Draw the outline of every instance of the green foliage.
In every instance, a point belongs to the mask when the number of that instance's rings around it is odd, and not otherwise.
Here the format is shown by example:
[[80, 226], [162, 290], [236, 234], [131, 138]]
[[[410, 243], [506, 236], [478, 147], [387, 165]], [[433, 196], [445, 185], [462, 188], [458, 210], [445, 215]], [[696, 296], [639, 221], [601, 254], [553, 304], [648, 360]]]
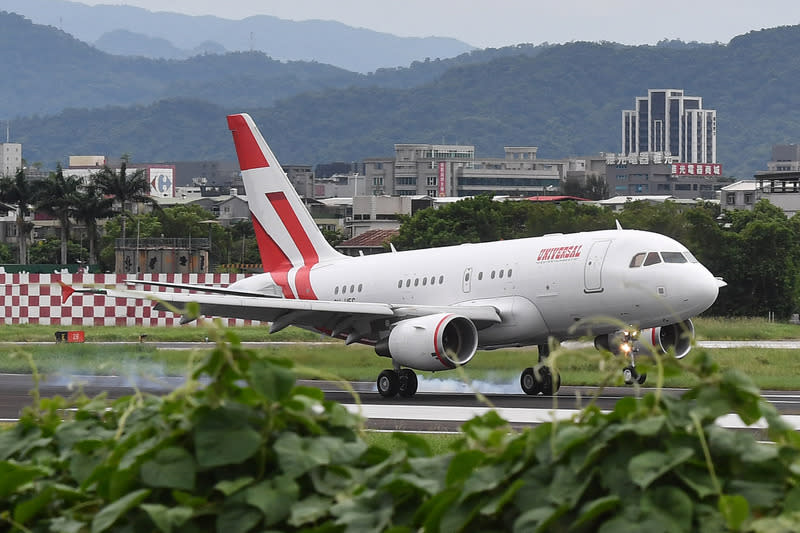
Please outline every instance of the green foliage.
[[[360, 531], [642, 531], [774, 531], [777, 525], [787, 531], [800, 528], [800, 439], [745, 375], [734, 371], [720, 373], [708, 356], [698, 358], [692, 369], [701, 383], [679, 398], [659, 391], [620, 400], [609, 414], [590, 405], [574, 418], [516, 432], [493, 411], [465, 423], [462, 436], [444, 453], [434, 454], [424, 439], [411, 435], [397, 435], [392, 443], [368, 445], [361, 436], [361, 420], [337, 403], [324, 400], [321, 391], [295, 385], [291, 362], [252, 354], [229, 332], [197, 367], [186, 385], [163, 398], [141, 393], [111, 401], [103, 398], [35, 398], [16, 425], [0, 431], [0, 519], [13, 531]], [[714, 420], [732, 412], [748, 424], [764, 418], [772, 444], [758, 443], [750, 433], [722, 429]]]
[[[29, 251], [29, 264], [50, 264], [57, 265], [64, 264], [61, 259], [61, 241], [57, 238], [51, 238], [43, 240], [37, 241], [32, 244]], [[67, 264], [73, 264], [81, 258], [85, 259], [88, 254], [87, 250], [74, 241], [67, 242]]]

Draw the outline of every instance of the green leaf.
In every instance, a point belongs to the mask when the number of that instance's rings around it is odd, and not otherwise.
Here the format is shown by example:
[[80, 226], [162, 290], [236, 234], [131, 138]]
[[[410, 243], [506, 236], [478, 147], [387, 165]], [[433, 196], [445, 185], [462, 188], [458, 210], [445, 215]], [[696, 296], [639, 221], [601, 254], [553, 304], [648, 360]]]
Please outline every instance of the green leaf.
[[695, 454], [691, 448], [683, 447], [679, 447], [667, 451], [666, 453], [658, 451], [649, 451], [639, 454], [632, 458], [628, 466], [628, 472], [633, 482], [644, 490], [654, 481], [664, 474], [692, 457]]
[[180, 489], [190, 491], [194, 489], [195, 485], [196, 468], [194, 460], [190, 453], [183, 448], [175, 447], [170, 447], [159, 451], [154, 458], [143, 463], [140, 470], [140, 475], [143, 483], [151, 487], [159, 487]]
[[81, 531], [85, 531], [86, 523], [72, 519], [67, 517], [60, 516], [52, 519], [50, 522], [50, 531], [61, 533], [80, 533]]
[[263, 513], [267, 527], [279, 523], [289, 516], [293, 506], [299, 498], [299, 487], [294, 480], [285, 476], [283, 476], [270, 480], [266, 480], [245, 490], [243, 494], [244, 501], [250, 505], [259, 509]]
[[25, 524], [32, 518], [45, 506], [53, 500], [54, 491], [52, 486], [48, 486], [34, 494], [32, 498], [22, 501], [15, 506], [13, 515], [15, 521], [21, 524]]
[[462, 482], [470, 476], [472, 472], [486, 457], [485, 453], [477, 450], [468, 450], [455, 454], [452, 458], [447, 470], [446, 483], [450, 485]]
[[94, 517], [92, 521], [91, 533], [100, 533], [108, 529], [115, 524], [118, 519], [132, 509], [139, 505], [150, 493], [150, 489], [139, 489], [128, 494], [101, 509]]
[[588, 526], [594, 522], [597, 518], [618, 508], [621, 504], [620, 498], [616, 495], [608, 495], [588, 502], [581, 507], [578, 513], [578, 517], [572, 525], [572, 530], [579, 530]]
[[162, 533], [171, 533], [173, 527], [179, 528], [194, 515], [194, 510], [188, 507], [169, 507], [159, 504], [142, 504], [141, 507]]
[[652, 488], [644, 492], [641, 502], [641, 508], [642, 512], [664, 524], [671, 525], [666, 530], [675, 531], [691, 531], [693, 512], [693, 502], [685, 492], [673, 486], [661, 486]]
[[0, 499], [4, 499], [16, 491], [20, 487], [26, 484], [40, 476], [47, 474], [42, 469], [9, 461], [2, 461], [0, 464]]
[[230, 480], [224, 480], [217, 483], [214, 487], [214, 489], [219, 491], [226, 496], [230, 496], [245, 487], [249, 485], [254, 481], [253, 477], [248, 476]]
[[748, 518], [750, 513], [748, 502], [743, 496], [737, 495], [728, 495], [722, 494], [719, 499], [718, 506], [719, 510], [725, 519], [726, 523], [731, 530], [735, 531], [739, 531], [744, 523]]
[[200, 414], [194, 428], [194, 437], [195, 449], [198, 465], [203, 468], [208, 468], [241, 463], [254, 455], [261, 445], [261, 435], [249, 425], [245, 415], [241, 411], [228, 408], [204, 409]]
[[330, 463], [330, 451], [324, 443], [314, 438], [303, 438], [296, 434], [287, 432], [280, 435], [274, 445], [274, 449], [278, 456], [278, 460], [281, 470], [295, 479], [315, 467]]
[[260, 511], [252, 507], [244, 505], [229, 505], [224, 507], [221, 513], [217, 516], [216, 525], [216, 531], [222, 533], [245, 533], [253, 529], [262, 520], [262, 515]]
[[294, 504], [291, 509], [291, 514], [288, 523], [294, 527], [299, 527], [317, 521], [326, 516], [333, 505], [333, 499], [313, 494], [312, 495]]
[[291, 370], [274, 362], [264, 359], [256, 359], [251, 362], [250, 373], [250, 383], [253, 388], [267, 400], [271, 402], [276, 402], [287, 398], [295, 383], [295, 375]]
[[700, 468], [687, 464], [675, 469], [674, 472], [683, 483], [694, 492], [698, 498], [703, 499], [714, 494], [716, 494], [717, 490], [709, 473], [706, 468]]

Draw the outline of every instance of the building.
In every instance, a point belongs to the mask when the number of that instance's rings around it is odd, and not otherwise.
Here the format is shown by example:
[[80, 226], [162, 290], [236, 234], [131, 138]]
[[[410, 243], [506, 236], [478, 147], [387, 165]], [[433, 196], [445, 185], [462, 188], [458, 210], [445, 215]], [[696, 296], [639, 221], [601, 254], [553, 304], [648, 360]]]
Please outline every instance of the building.
[[421, 209], [432, 207], [434, 202], [433, 197], [422, 195], [415, 196], [357, 196], [353, 198], [352, 215], [345, 223], [345, 234], [353, 238], [371, 230], [397, 230], [400, 226], [400, 214], [411, 215]]
[[647, 97], [636, 97], [634, 110], [622, 110], [622, 154], [626, 156], [642, 153], [660, 153], [672, 160], [666, 162], [691, 163], [716, 163], [716, 110], [703, 109], [701, 97], [685, 95], [683, 89], [649, 89]]
[[774, 145], [772, 149], [772, 160], [767, 163], [767, 168], [770, 172], [793, 171], [800, 171], [800, 144], [789, 144], [785, 145]]
[[722, 175], [722, 166], [718, 164], [674, 163], [665, 163], [663, 154], [657, 153], [641, 153], [624, 157], [613, 154], [608, 154], [606, 170], [606, 179], [610, 195], [632, 196], [637, 195], [669, 195], [676, 198], [713, 200], [717, 198], [717, 191], [729, 183]]
[[755, 180], [740, 180], [721, 188], [719, 192], [719, 197], [720, 205], [722, 210], [752, 210], [754, 205], [761, 197], [761, 192], [758, 187], [758, 182]]
[[5, 176], [14, 176], [21, 167], [22, 169], [22, 145], [19, 143], [7, 143], [0, 143], [0, 177]]
[[537, 157], [538, 148], [534, 146], [504, 147], [504, 158], [476, 158], [472, 145], [395, 144], [395, 158], [382, 157], [368, 158], [363, 161], [364, 184], [358, 183], [359, 194], [411, 196], [450, 197], [463, 197], [484, 194], [522, 197], [555, 194], [559, 194], [566, 180], [575, 180], [584, 185], [588, 176], [603, 177], [606, 171], [604, 155], [589, 157], [558, 159], [541, 159]]
[[351, 239], [345, 241], [336, 246], [337, 250], [346, 255], [352, 256], [369, 255], [386, 252], [387, 250], [384, 245], [400, 232], [398, 230], [374, 229], [363, 233]]

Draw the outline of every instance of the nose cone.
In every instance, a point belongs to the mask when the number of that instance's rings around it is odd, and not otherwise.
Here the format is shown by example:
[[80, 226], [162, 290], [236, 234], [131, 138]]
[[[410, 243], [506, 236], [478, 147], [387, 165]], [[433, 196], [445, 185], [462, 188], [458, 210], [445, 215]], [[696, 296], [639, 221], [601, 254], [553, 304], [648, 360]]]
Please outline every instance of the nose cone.
[[688, 308], [687, 311], [692, 316], [699, 314], [708, 309], [716, 300], [718, 296], [720, 288], [727, 284], [719, 278], [715, 278], [706, 268], [697, 263], [697, 272], [692, 276], [685, 280], [685, 285], [683, 293], [683, 301]]

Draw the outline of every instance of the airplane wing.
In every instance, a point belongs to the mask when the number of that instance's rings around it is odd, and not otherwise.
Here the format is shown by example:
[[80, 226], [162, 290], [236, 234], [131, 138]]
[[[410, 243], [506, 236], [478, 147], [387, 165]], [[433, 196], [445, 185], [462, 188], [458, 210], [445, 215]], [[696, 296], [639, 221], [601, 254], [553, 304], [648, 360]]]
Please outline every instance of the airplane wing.
[[277, 291], [273, 294], [266, 293], [258, 291], [251, 291], [206, 285], [202, 285], [162, 282], [158, 281], [132, 280], [126, 280], [125, 284], [129, 286], [142, 285], [160, 286], [185, 290], [192, 290], [210, 293], [224, 294], [242, 296], [249, 296], [265, 298], [279, 298], [282, 296]]
[[[218, 294], [192, 294], [176, 292], [155, 292], [108, 288], [73, 288], [62, 283], [64, 302], [73, 292], [99, 294], [111, 297], [141, 299], [156, 302], [155, 309], [161, 311], [183, 310], [188, 303], [197, 302], [200, 315], [272, 322], [271, 333], [290, 325], [328, 330], [333, 334], [358, 322], [369, 322], [380, 319], [397, 320], [440, 313], [451, 313], [460, 315], [472, 320], [479, 329], [502, 321], [497, 308], [488, 305], [438, 306], [292, 299], [268, 297], [260, 293], [256, 296], [250, 295], [244, 290], [241, 295], [230, 292]], [[198, 317], [183, 314], [181, 323], [188, 323]]]

